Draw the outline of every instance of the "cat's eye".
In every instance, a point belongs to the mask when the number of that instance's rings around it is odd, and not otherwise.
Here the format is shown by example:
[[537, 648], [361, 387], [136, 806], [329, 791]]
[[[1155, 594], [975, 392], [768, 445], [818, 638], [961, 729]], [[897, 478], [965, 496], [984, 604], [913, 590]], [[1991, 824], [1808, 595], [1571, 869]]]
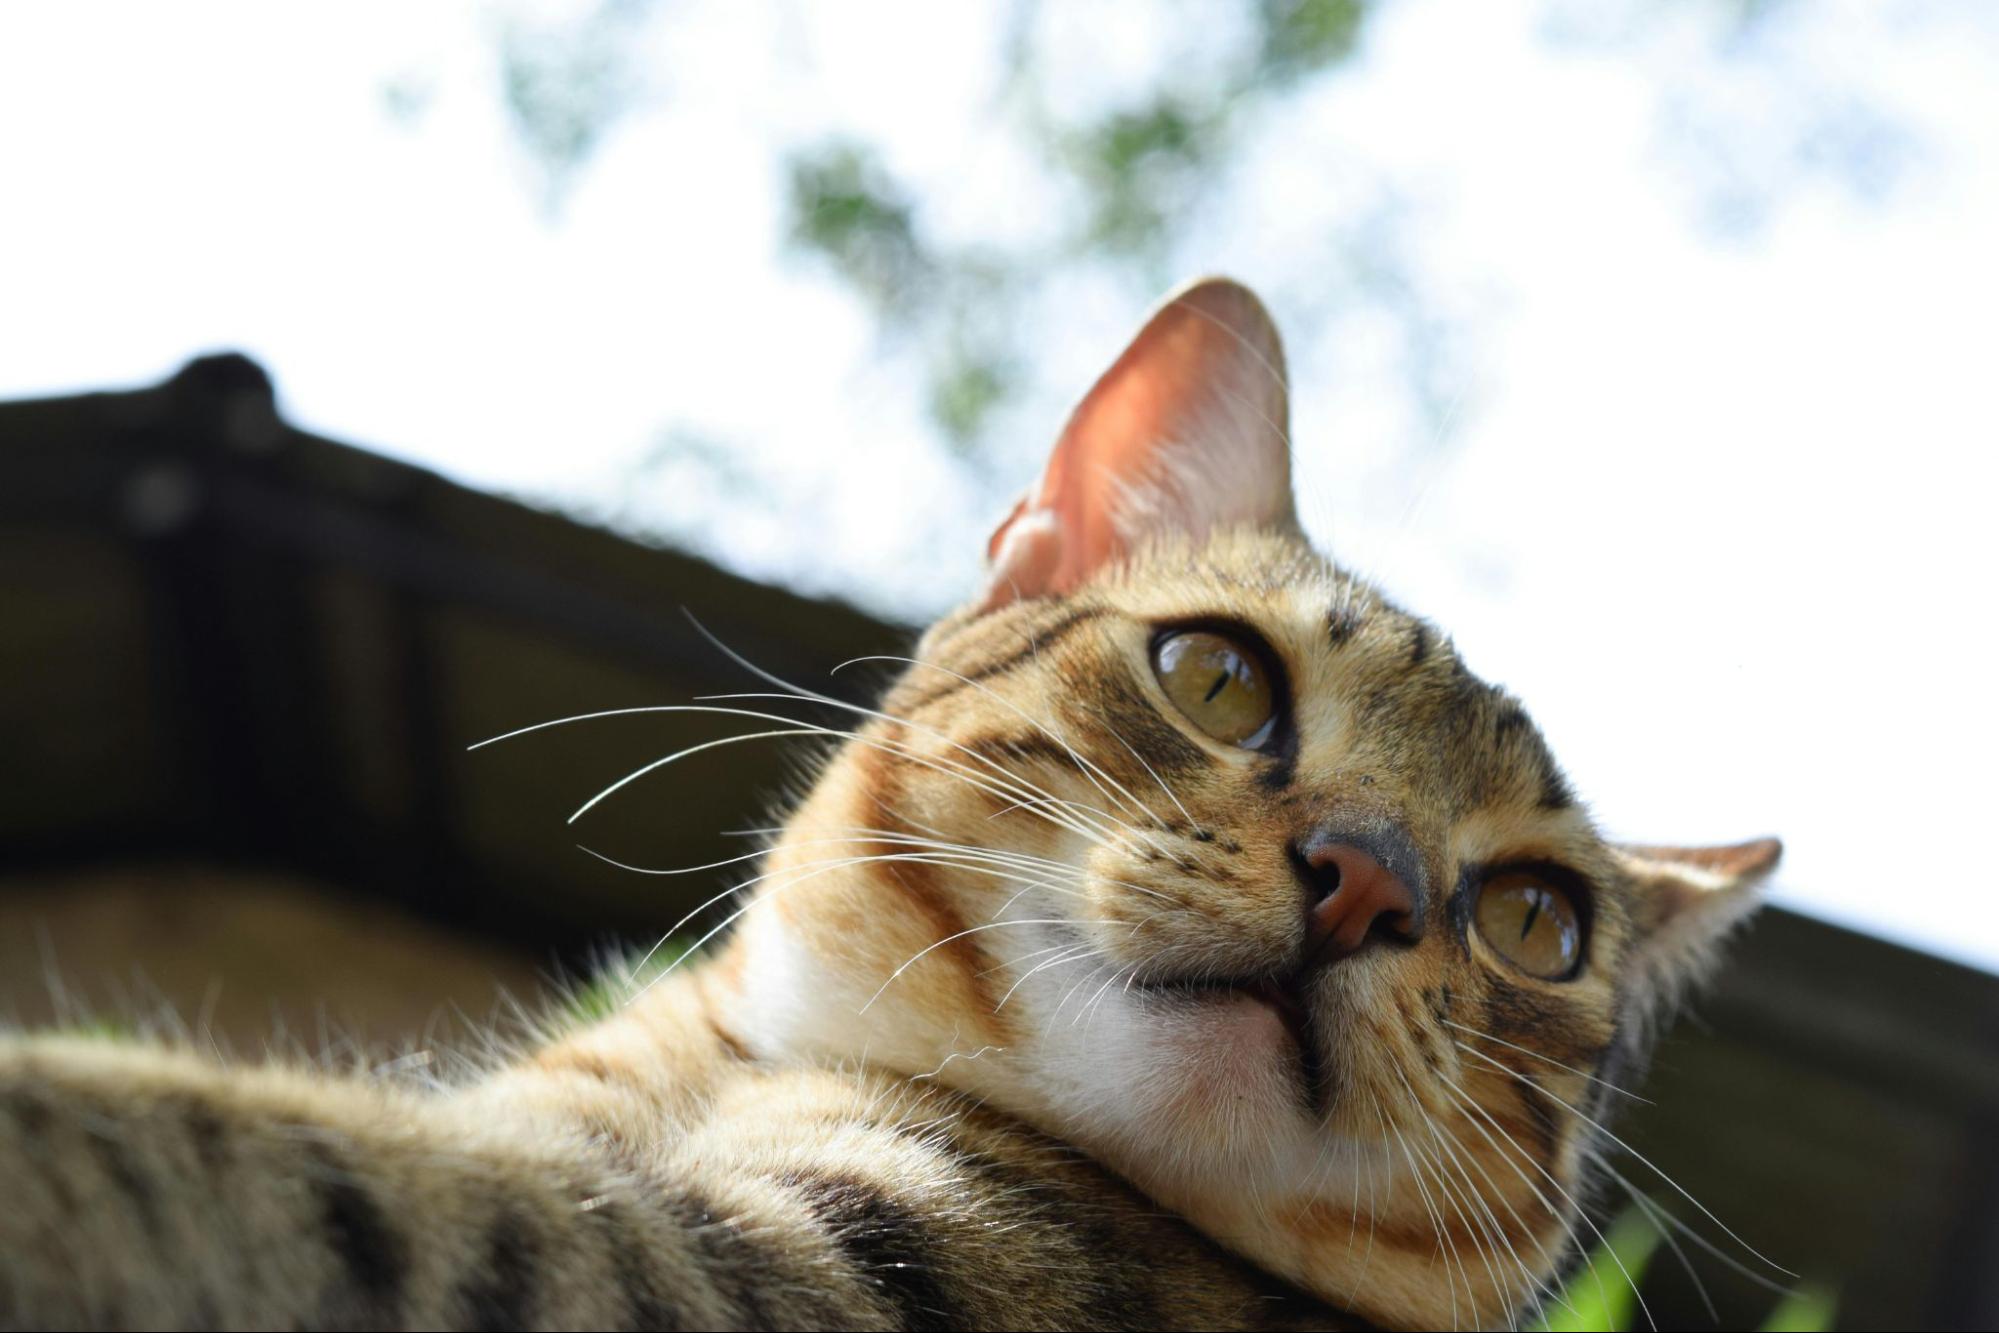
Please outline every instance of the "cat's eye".
[[1154, 668], [1161, 686], [1170, 701], [1203, 732], [1224, 743], [1255, 749], [1270, 737], [1276, 725], [1277, 701], [1271, 675], [1261, 656], [1233, 638], [1213, 631], [1187, 629], [1159, 638], [1153, 649]]
[[1583, 924], [1571, 895], [1534, 872], [1518, 871], [1497, 874], [1479, 887], [1473, 914], [1478, 931], [1486, 944], [1512, 965], [1533, 976], [1551, 980], [1566, 980], [1575, 974], [1583, 949]]

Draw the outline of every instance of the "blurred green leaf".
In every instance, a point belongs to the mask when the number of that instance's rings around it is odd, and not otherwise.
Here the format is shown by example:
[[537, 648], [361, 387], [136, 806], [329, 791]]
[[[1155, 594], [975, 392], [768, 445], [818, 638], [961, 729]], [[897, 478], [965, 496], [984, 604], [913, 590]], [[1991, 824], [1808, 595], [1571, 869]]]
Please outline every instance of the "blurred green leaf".
[[909, 317], [918, 282], [935, 266], [916, 234], [913, 203], [868, 146], [836, 139], [793, 154], [787, 163], [791, 242], [821, 257], [867, 298], [880, 316], [893, 319]]
[[571, 994], [561, 1009], [561, 1015], [571, 1026], [582, 1027], [612, 1017], [642, 988], [662, 975], [690, 952], [688, 944], [679, 940], [663, 940], [643, 961], [633, 961], [626, 967], [608, 966]]
[[1620, 1215], [1589, 1254], [1587, 1262], [1571, 1275], [1558, 1301], [1550, 1299], [1540, 1323], [1530, 1326], [1555, 1333], [1629, 1329], [1637, 1300], [1637, 1288], [1662, 1237], [1656, 1227], [1635, 1207]]
[[[1541, 1320], [1527, 1327], [1549, 1333], [1606, 1333], [1633, 1328], [1640, 1283], [1663, 1237], [1657, 1226], [1637, 1207], [1620, 1215], [1590, 1252], [1587, 1262], [1572, 1272], [1558, 1299], [1548, 1299]], [[1818, 1333], [1833, 1328], [1837, 1304], [1836, 1294], [1828, 1287], [1808, 1282], [1784, 1297], [1761, 1326], [1765, 1333]]]
[[1819, 1333], [1834, 1327], [1837, 1307], [1837, 1295], [1831, 1287], [1814, 1283], [1805, 1283], [1783, 1298], [1761, 1326], [1765, 1333]]
[[643, 0], [606, 0], [575, 24], [508, 22], [499, 31], [499, 71], [502, 100], [522, 144], [543, 173], [546, 207], [555, 208], [573, 176], [588, 160], [609, 129], [635, 101], [637, 78], [631, 64], [630, 41], [651, 7]]
[[1177, 94], [1166, 94], [1146, 107], [1114, 113], [1073, 136], [1066, 153], [1067, 162], [1087, 192], [1089, 220], [1082, 243], [1131, 257], [1150, 258], [1165, 245], [1171, 224], [1194, 201], [1202, 173], [1212, 168], [1224, 141], [1225, 111], [1197, 106]]
[[960, 354], [936, 373], [931, 386], [929, 408], [932, 418], [956, 447], [963, 448], [975, 440], [987, 417], [1007, 398], [1013, 387], [1013, 375], [996, 360], [980, 359], [970, 354]]
[[1262, 32], [1256, 78], [1270, 86], [1283, 86], [1314, 73], [1352, 54], [1367, 8], [1358, 0], [1260, 0], [1257, 11]]

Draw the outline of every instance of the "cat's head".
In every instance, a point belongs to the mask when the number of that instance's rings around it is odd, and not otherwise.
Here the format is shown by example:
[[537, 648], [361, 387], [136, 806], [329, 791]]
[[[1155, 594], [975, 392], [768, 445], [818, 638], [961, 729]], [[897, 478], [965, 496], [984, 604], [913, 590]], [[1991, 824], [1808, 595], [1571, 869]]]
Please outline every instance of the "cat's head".
[[1491, 1324], [1538, 1297], [1571, 1249], [1606, 1119], [1662, 1017], [1752, 905], [1751, 885], [1775, 865], [1775, 842], [1694, 851], [1613, 846], [1599, 835], [1521, 704], [1471, 673], [1446, 636], [1311, 550], [1293, 514], [1283, 353], [1267, 313], [1241, 286], [1211, 279], [1169, 299], [1075, 411], [1040, 482], [991, 538], [989, 586], [925, 635], [901, 679], [833, 761], [776, 846], [732, 961], [745, 1040], [768, 1052], [872, 1062], [965, 1088], [1079, 1146], [1250, 1259], [1372, 1319], [1401, 1325]]

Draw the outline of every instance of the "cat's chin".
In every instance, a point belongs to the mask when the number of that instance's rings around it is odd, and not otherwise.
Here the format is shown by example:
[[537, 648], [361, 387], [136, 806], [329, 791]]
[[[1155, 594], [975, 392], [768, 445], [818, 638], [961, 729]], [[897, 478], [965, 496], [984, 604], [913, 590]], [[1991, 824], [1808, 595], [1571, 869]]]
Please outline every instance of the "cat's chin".
[[1246, 1084], [1281, 1083], [1269, 1091], [1296, 1099], [1299, 1054], [1298, 1037], [1282, 1008], [1261, 994], [1243, 990], [1219, 990], [1202, 995], [1161, 1019], [1174, 1049], [1169, 1058], [1188, 1081], [1190, 1096], [1240, 1098]]
[[972, 1012], [953, 1013], [941, 1004], [920, 1015], [905, 1005], [869, 1005], [879, 985], [829, 961], [830, 951], [809, 947], [773, 912], [751, 912], [739, 929], [729, 999], [717, 1009], [746, 1047], [773, 1058], [862, 1061], [957, 1087], [1086, 1149], [1155, 1194], [1191, 1202], [1214, 1190], [1257, 1194], [1290, 1189], [1323, 1169], [1325, 1124], [1311, 1103], [1297, 1024], [1283, 1006], [1249, 986], [1108, 986], [1085, 996], [1060, 976], [1036, 976], [1012, 997], [1013, 1027], [1033, 1040], [991, 1043]]
[[1282, 1010], [1265, 998], [1245, 990], [1214, 991], [1184, 1001], [1150, 1017], [1158, 1028], [1162, 1097], [1156, 1098], [1154, 1114], [1170, 1118], [1183, 1142], [1189, 1134], [1234, 1157], [1245, 1151], [1266, 1152], [1271, 1125], [1298, 1120], [1307, 1105], [1298, 1035]]
[[1173, 1141], [1232, 1164], [1230, 1170], [1246, 1156], [1259, 1159], [1270, 1152], [1273, 1132], [1280, 1126], [1295, 1126], [1308, 1103], [1296, 1033], [1278, 1008], [1248, 991], [1215, 992], [1162, 1018], [1161, 1087], [1151, 1102], [1152, 1119], [1164, 1121]]
[[1136, 989], [1106, 997], [1083, 1022], [1050, 1024], [1035, 1058], [1043, 1065], [1033, 1081], [1056, 1091], [1061, 1131], [1148, 1187], [1164, 1186], [1163, 1172], [1183, 1188], [1297, 1179], [1320, 1156], [1318, 1117], [1310, 1110], [1295, 1031], [1282, 1010], [1248, 990], [1222, 989], [1165, 993]]

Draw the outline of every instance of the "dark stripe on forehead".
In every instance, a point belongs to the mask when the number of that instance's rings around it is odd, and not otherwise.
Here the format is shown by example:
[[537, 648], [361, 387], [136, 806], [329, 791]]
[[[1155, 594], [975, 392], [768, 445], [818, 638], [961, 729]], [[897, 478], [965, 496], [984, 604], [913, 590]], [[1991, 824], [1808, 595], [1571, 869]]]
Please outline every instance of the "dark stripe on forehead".
[[1411, 641], [1409, 664], [1412, 668], [1421, 665], [1429, 656], [1432, 646], [1432, 631], [1425, 621], [1417, 620], [1411, 628]]
[[1341, 602], [1330, 609], [1326, 616], [1327, 633], [1330, 646], [1336, 648], [1343, 646], [1358, 633], [1361, 626], [1360, 618], [1349, 604], [1347, 596], [1343, 593]]
[[[1030, 627], [1018, 631], [1025, 640], [1019, 647], [995, 657], [969, 664], [939, 663], [956, 673], [943, 678], [942, 683], [903, 706], [906, 715], [927, 708], [971, 686], [1006, 674], [1056, 645], [1074, 629], [1109, 613], [1108, 607], [1086, 606], [1071, 610], [1045, 625]], [[941, 673], [912, 667], [912, 679], [918, 672], [935, 677]]]
[[967, 1319], [938, 1276], [936, 1260], [939, 1245], [930, 1225], [875, 1185], [843, 1174], [793, 1174], [780, 1180], [798, 1192], [840, 1250], [898, 1313], [898, 1327], [909, 1330], [950, 1330], [967, 1326]]
[[[1489, 782], [1510, 784], [1516, 780], [1506, 776], [1506, 765], [1517, 770], [1523, 762], [1531, 770], [1535, 791], [1533, 799], [1543, 810], [1560, 811], [1575, 807], [1576, 798], [1544, 738], [1535, 727], [1523, 706], [1500, 689], [1474, 682], [1476, 691], [1487, 696], [1495, 707], [1475, 715], [1488, 718], [1494, 754], [1502, 758], [1505, 766], [1494, 766]], [[1468, 745], [1480, 744], [1469, 731], [1464, 738]], [[1489, 799], [1497, 793], [1490, 789], [1480, 793], [1480, 799]]]
[[1518, 702], [1509, 699], [1504, 702], [1493, 723], [1494, 739], [1502, 742], [1510, 735], [1519, 736], [1517, 744], [1526, 748], [1528, 760], [1534, 765], [1538, 787], [1537, 801], [1543, 810], [1558, 811], [1573, 808], [1576, 798], [1545, 740], [1533, 726], [1524, 709]]
[[1540, 804], [1543, 809], [1557, 811], [1572, 808], [1576, 803], [1575, 795], [1566, 778], [1550, 757], [1545, 764], [1541, 776], [1541, 787]]

